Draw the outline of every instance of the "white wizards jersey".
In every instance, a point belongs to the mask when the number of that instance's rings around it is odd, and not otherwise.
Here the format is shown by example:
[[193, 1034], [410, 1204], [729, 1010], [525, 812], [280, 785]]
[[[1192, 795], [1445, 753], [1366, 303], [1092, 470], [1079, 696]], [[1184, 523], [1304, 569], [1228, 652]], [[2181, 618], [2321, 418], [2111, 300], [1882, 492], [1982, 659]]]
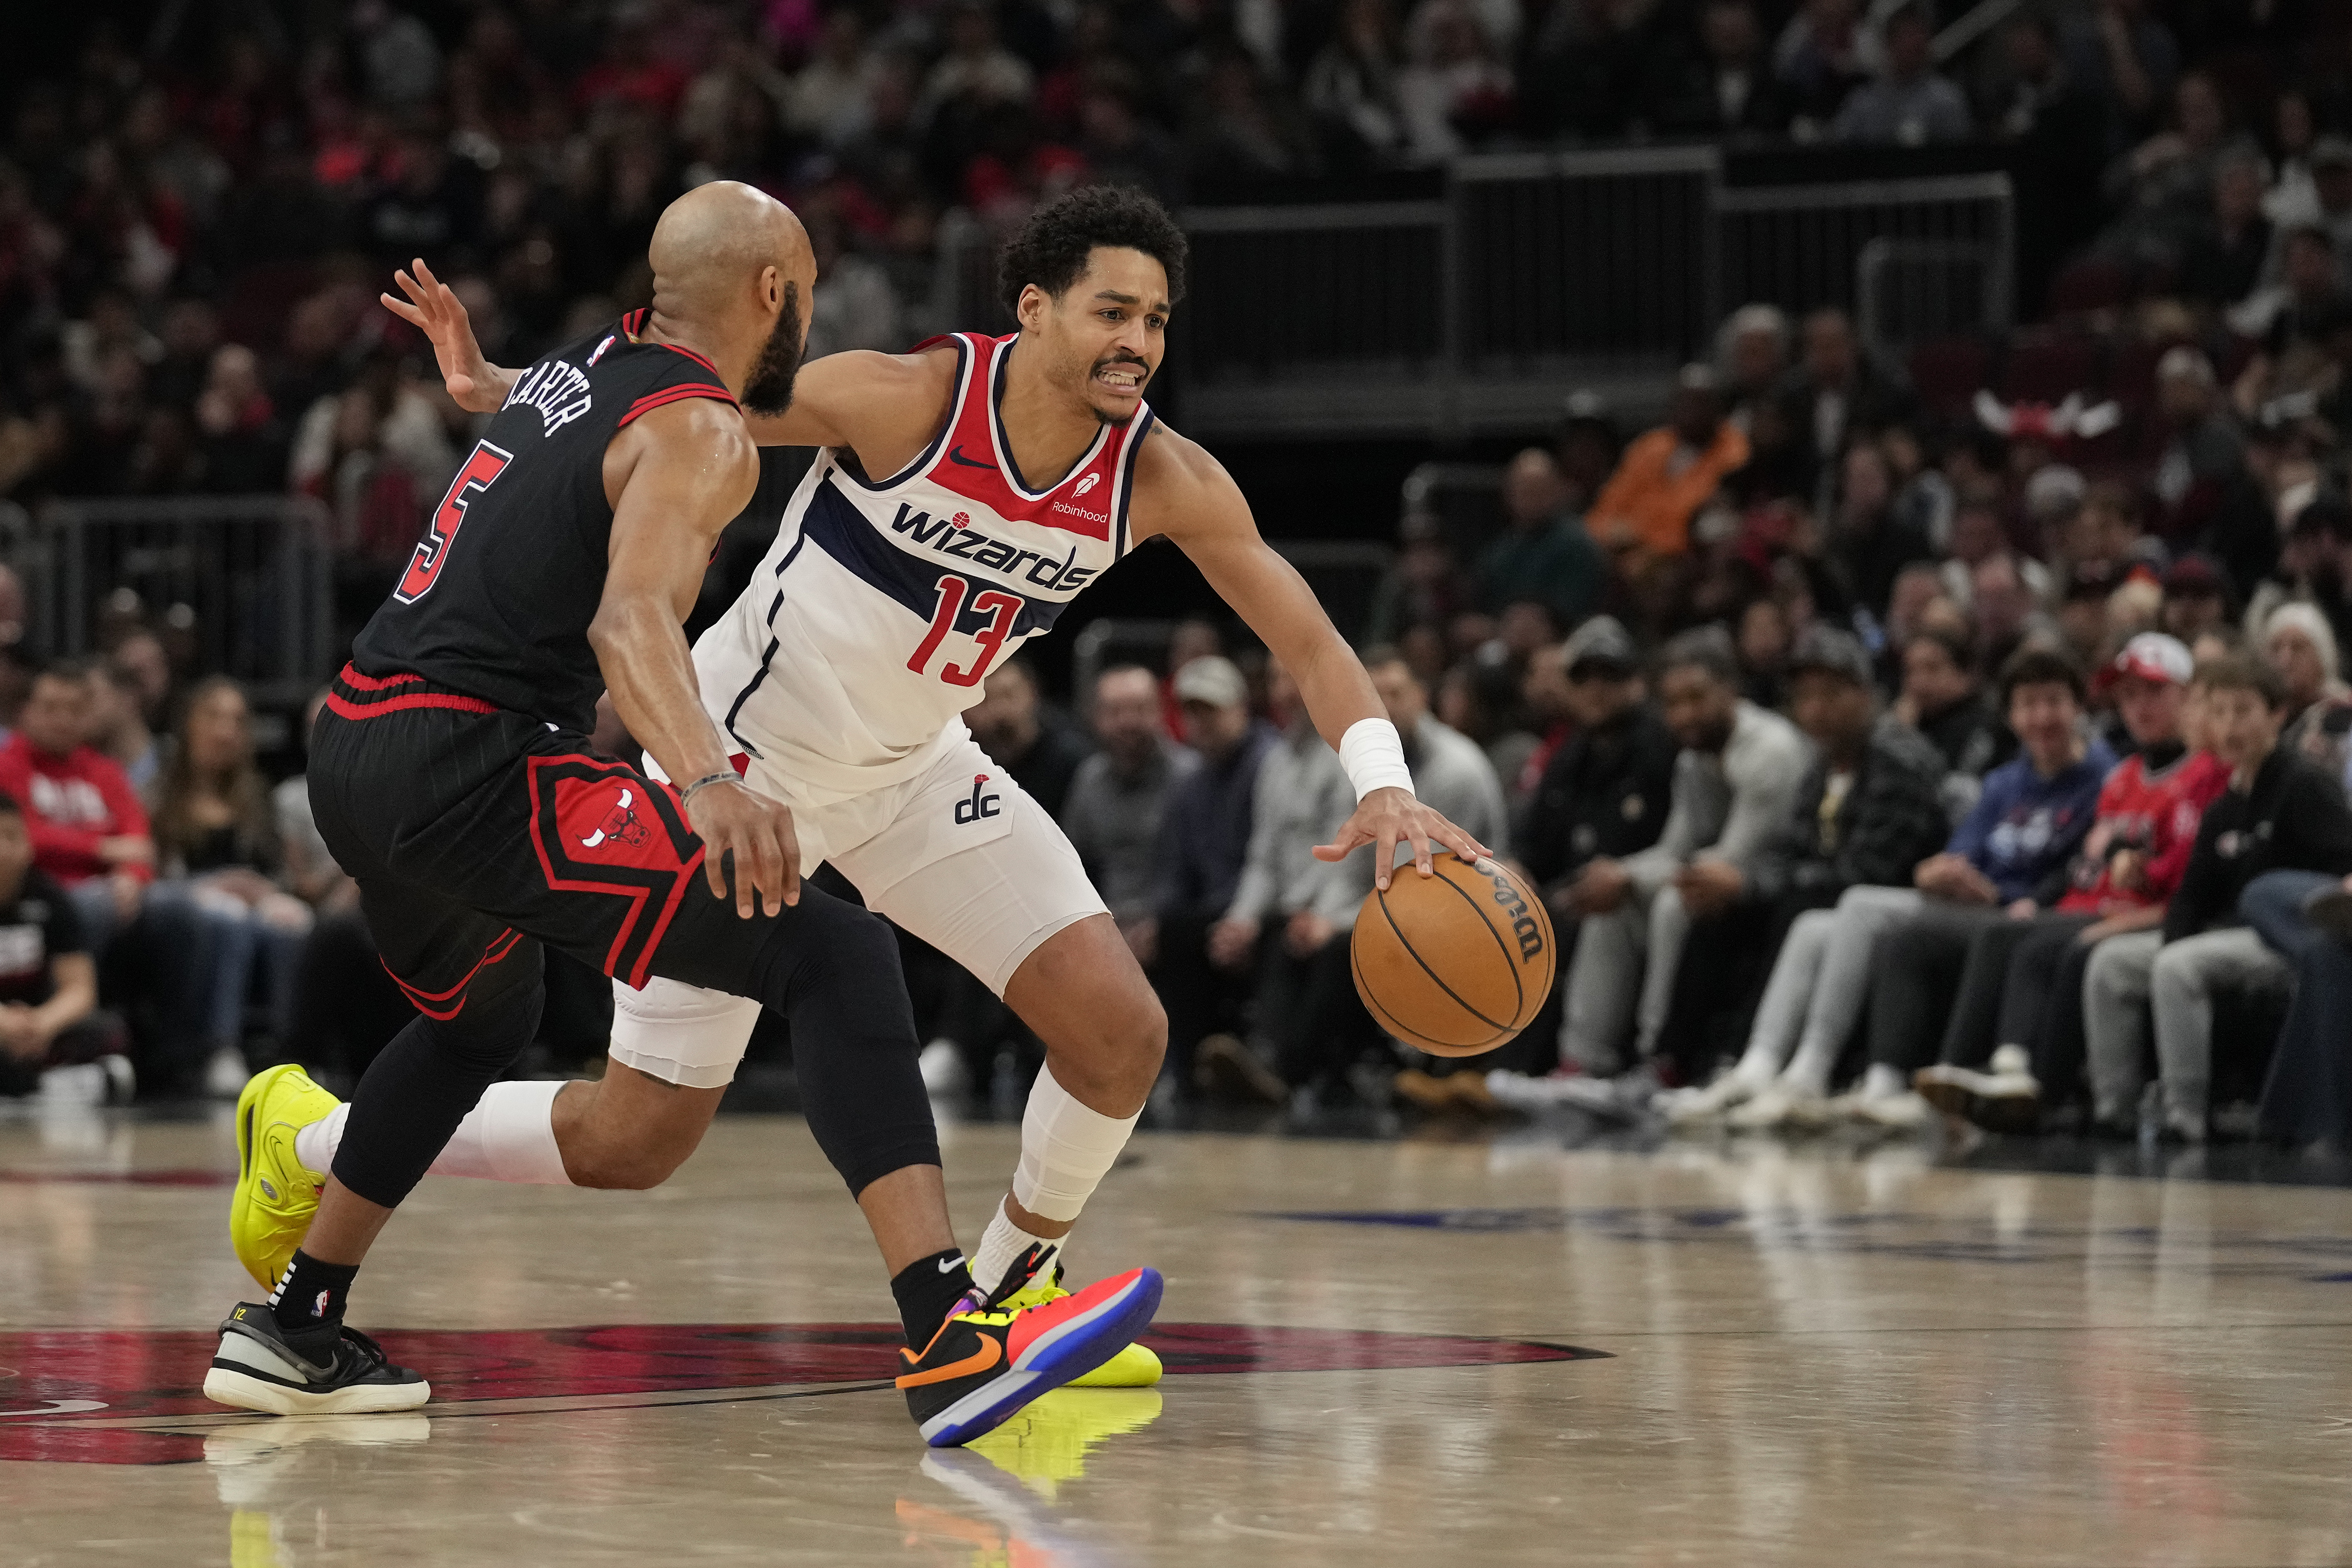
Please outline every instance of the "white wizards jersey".
[[1146, 404], [1125, 427], [1104, 426], [1084, 458], [1046, 490], [1029, 489], [1013, 461], [997, 411], [1013, 339], [953, 335], [960, 365], [952, 410], [943, 431], [906, 469], [881, 481], [867, 479], [852, 450], [824, 447], [788, 503], [775, 540], [748, 589], [694, 648], [703, 700], [730, 744], [815, 798], [845, 798], [911, 777], [927, 764], [930, 748], [979, 698], [985, 675], [1029, 638], [1047, 631], [1075, 595], [1126, 552], [1134, 460], [1154, 416]]

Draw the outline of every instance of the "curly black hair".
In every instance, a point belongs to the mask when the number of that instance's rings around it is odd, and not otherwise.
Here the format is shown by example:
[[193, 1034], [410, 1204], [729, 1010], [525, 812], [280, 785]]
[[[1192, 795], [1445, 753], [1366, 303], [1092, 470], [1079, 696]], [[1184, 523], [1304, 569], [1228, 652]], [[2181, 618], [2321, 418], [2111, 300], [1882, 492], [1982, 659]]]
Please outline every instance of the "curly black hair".
[[1056, 298], [1082, 275], [1096, 247], [1133, 247], [1160, 263], [1167, 276], [1171, 304], [1183, 299], [1189, 247], [1185, 237], [1163, 206], [1149, 194], [1128, 186], [1085, 185], [1035, 210], [1005, 244], [999, 258], [999, 293], [1008, 313], [1016, 315], [1023, 289], [1031, 283]]

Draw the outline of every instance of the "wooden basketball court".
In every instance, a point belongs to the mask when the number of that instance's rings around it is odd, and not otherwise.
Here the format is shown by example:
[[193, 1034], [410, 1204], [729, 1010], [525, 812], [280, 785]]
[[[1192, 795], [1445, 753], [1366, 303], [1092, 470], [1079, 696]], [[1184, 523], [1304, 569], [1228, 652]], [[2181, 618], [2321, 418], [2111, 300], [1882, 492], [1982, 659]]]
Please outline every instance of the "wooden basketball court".
[[[2352, 1563], [2352, 1191], [2195, 1179], [1937, 1168], [1920, 1149], [1748, 1146], [1569, 1151], [1552, 1126], [1465, 1142], [1147, 1132], [1090, 1209], [1075, 1269], [1087, 1277], [1149, 1261], [1170, 1278], [1157, 1344], [1171, 1372], [1157, 1391], [1065, 1391], [968, 1451], [926, 1451], [886, 1379], [896, 1336], [887, 1292], [856, 1213], [793, 1118], [729, 1117], [668, 1188], [633, 1195], [428, 1181], [361, 1276], [354, 1320], [434, 1378], [437, 1401], [417, 1415], [277, 1419], [221, 1412], [195, 1397], [217, 1318], [250, 1288], [225, 1244], [229, 1122], [144, 1122], [89, 1111], [0, 1121], [0, 1564], [740, 1563], [996, 1565], [1576, 1563], [2156, 1564], [2213, 1568]], [[1013, 1128], [950, 1129], [950, 1182], [970, 1239], [1011, 1168]]]

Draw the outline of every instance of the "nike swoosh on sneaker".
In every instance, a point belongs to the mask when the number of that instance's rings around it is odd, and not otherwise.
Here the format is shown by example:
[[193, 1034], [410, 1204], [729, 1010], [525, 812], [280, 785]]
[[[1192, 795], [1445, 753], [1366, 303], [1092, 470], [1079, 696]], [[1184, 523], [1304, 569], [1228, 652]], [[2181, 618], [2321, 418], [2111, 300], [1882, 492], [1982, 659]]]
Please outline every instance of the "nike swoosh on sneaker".
[[983, 461], [971, 459], [963, 456], [959, 444], [951, 447], [949, 455], [950, 461], [960, 465], [988, 468], [993, 468], [997, 466], [992, 461]]
[[[897, 1385], [902, 1388], [919, 1386], [986, 1371], [1002, 1358], [1002, 1349], [995, 1337], [983, 1335], [981, 1342], [981, 1349], [963, 1360], [943, 1366], [903, 1375], [897, 1380]], [[912, 1352], [901, 1352], [912, 1361]]]

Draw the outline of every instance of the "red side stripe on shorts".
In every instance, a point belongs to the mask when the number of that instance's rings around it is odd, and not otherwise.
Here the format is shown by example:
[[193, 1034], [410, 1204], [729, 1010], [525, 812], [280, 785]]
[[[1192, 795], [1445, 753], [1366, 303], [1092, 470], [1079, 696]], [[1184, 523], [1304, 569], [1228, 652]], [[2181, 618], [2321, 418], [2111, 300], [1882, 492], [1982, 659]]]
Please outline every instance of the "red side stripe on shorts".
[[355, 690], [370, 692], [383, 690], [399, 685], [422, 682], [424, 677], [411, 673], [404, 673], [380, 679], [366, 676], [347, 663], [338, 678]]
[[499, 711], [497, 705], [481, 700], [448, 693], [416, 693], [367, 704], [353, 703], [331, 689], [327, 697], [327, 707], [342, 718], [354, 720], [368, 719], [396, 711], [424, 709], [441, 709], [487, 714]]
[[656, 408], [678, 401], [699, 398], [726, 402], [732, 406], [736, 399], [721, 386], [691, 384], [668, 388], [637, 399], [617, 423], [623, 427], [641, 416]]
[[[503, 959], [520, 940], [520, 933], [509, 928], [488, 945], [481, 958], [455, 986], [442, 993], [428, 993], [410, 984], [385, 966], [386, 972], [419, 1011], [437, 1022], [446, 1022], [455, 1017], [462, 1011], [470, 982], [484, 968]], [[451, 1003], [446, 1009], [438, 1008], [434, 1004]]]

